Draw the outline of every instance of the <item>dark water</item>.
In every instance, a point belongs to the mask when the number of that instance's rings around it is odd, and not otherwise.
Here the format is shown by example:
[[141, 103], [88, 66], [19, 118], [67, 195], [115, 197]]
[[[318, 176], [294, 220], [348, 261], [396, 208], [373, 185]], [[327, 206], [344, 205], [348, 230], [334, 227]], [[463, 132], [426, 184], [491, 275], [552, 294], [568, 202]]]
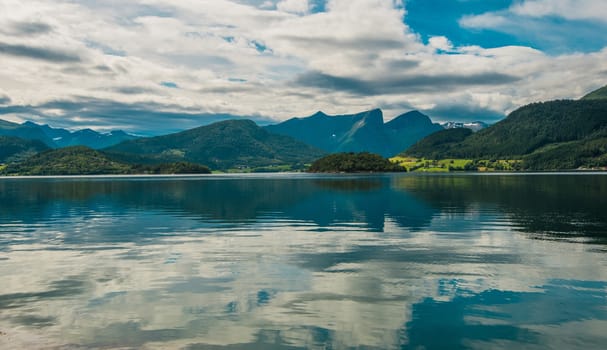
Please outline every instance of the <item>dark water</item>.
[[12, 349], [360, 349], [607, 349], [607, 175], [310, 176], [289, 174], [260, 176], [152, 178], [0, 179], [0, 348]]

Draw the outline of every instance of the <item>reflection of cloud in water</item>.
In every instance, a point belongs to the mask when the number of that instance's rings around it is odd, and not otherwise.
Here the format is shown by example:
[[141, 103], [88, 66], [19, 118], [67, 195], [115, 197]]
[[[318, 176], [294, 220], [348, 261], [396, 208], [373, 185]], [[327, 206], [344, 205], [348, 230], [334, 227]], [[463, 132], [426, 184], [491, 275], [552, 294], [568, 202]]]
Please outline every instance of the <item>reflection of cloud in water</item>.
[[[607, 282], [590, 282], [570, 280], [553, 280], [547, 285], [539, 287], [537, 292], [522, 292], [487, 290], [477, 294], [469, 291], [459, 291], [455, 297], [445, 302], [428, 298], [412, 306], [412, 319], [404, 329], [408, 339], [407, 348], [414, 349], [421, 346], [427, 349], [468, 349], [471, 342], [486, 342], [507, 341], [511, 346], [520, 347], [545, 343], [538, 341], [542, 334], [534, 329], [558, 326], [595, 319], [607, 327], [607, 311], [605, 307]], [[593, 348], [602, 344], [596, 340], [604, 336], [603, 332], [598, 333], [596, 328], [590, 328], [565, 341], [580, 348]], [[446, 283], [458, 282], [451, 280]], [[438, 334], [442, 336], [432, 336]]]
[[[55, 346], [216, 349], [376, 348], [438, 348], [445, 341], [463, 347], [540, 347], [544, 344], [583, 344], [588, 349], [605, 342], [607, 276], [605, 255], [587, 245], [548, 240], [528, 240], [529, 235], [512, 232], [528, 228], [518, 207], [526, 208], [516, 189], [494, 190], [495, 180], [471, 180], [421, 179], [406, 177], [382, 177], [368, 185], [363, 178], [345, 184], [285, 181], [279, 184], [234, 181], [158, 183], [122, 183], [48, 184], [27, 187], [25, 198], [14, 197], [16, 186], [0, 182], [2, 203], [16, 203], [1, 216], [0, 263], [0, 332], [0, 348], [51, 348]], [[547, 204], [553, 212], [563, 213], [570, 206]], [[590, 219], [601, 223], [602, 214], [589, 210]], [[232, 188], [222, 199], [222, 185]], [[438, 338], [436, 327], [445, 327]], [[549, 188], [540, 190], [553, 198]], [[28, 336], [18, 337], [25, 328]]]
[[[577, 314], [565, 313], [573, 321], [595, 318], [604, 321], [605, 285], [570, 281], [574, 279], [607, 280], [607, 272], [598, 265], [593, 269], [585, 269], [592, 262], [600, 261], [602, 255], [573, 250], [564, 261], [542, 260], [570, 248], [570, 244], [553, 242], [531, 247], [525, 237], [488, 231], [455, 243], [439, 233], [420, 232], [410, 235], [386, 234], [385, 240], [378, 240], [377, 233], [354, 231], [348, 233], [334, 232], [284, 231], [277, 229], [255, 232], [225, 232], [217, 235], [166, 237], [151, 245], [118, 244], [117, 250], [56, 251], [24, 250], [11, 252], [0, 271], [9, 278], [2, 288], [2, 300], [9, 300], [14, 309], [2, 307], [2, 314], [20, 312], [21, 321], [49, 319], [42, 336], [84, 346], [178, 347], [206, 348], [205, 344], [228, 348], [240, 348], [234, 344], [265, 345], [274, 344], [275, 348], [354, 347], [388, 348], [432, 341], [421, 337], [439, 311], [447, 326], [463, 330], [452, 337], [457, 340], [486, 341], [474, 332], [484, 330], [513, 334], [516, 341], [534, 341], [546, 333], [534, 329], [546, 318], [535, 323], [521, 312], [528, 310], [546, 315], [550, 308], [582, 298], [591, 304], [578, 304]], [[66, 275], [78, 276], [62, 296], [54, 294]], [[20, 320], [3, 317], [0, 328], [10, 331]], [[501, 320], [505, 324], [487, 328], [479, 324]], [[26, 304], [15, 296], [19, 291], [30, 298]], [[565, 280], [551, 281], [552, 276], [564, 276]], [[518, 260], [514, 254], [502, 255], [502, 251], [517, 252]], [[29, 275], [10, 273], [27, 270]], [[497, 252], [479, 254], [476, 250]], [[140, 259], [127, 258], [126, 252]]]

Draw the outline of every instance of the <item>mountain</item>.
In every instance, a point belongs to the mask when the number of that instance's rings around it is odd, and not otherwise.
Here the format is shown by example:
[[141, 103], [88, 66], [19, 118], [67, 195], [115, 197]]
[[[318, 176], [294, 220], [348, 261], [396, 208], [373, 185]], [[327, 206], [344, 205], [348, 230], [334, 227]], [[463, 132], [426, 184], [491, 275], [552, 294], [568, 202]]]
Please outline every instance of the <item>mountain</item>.
[[424, 137], [443, 129], [439, 124], [432, 123], [431, 119], [427, 116], [417, 111], [412, 111], [398, 116], [385, 124], [386, 133], [390, 142], [390, 150], [389, 154], [384, 156], [392, 156], [407, 148]]
[[472, 135], [473, 131], [467, 128], [450, 128], [432, 134], [424, 138], [406, 150], [405, 154], [402, 155], [420, 158], [439, 159], [447, 156], [451, 154], [455, 151], [453, 148], [468, 137]]
[[548, 170], [571, 169], [582, 167], [598, 167], [607, 166], [607, 99], [583, 99], [578, 101], [570, 100], [562, 100], [531, 104], [520, 108], [501, 121], [479, 132], [459, 135], [455, 131], [438, 133], [422, 140], [404, 152], [403, 155], [408, 156], [435, 158], [510, 159], [523, 159], [523, 168], [531, 170]]
[[581, 99], [583, 100], [594, 100], [607, 99], [607, 85], [603, 87], [598, 89], [588, 94]]
[[34, 155], [22, 161], [8, 164], [4, 169], [0, 170], [0, 174], [5, 175], [91, 175], [124, 174], [202, 174], [211, 173], [208, 168], [200, 165], [182, 162], [162, 164], [153, 166], [145, 165], [129, 164], [115, 160], [102, 152], [83, 146], [73, 146], [64, 148], [45, 151]]
[[324, 155], [323, 151], [314, 148], [287, 136], [273, 134], [249, 120], [228, 120], [168, 135], [127, 141], [105, 149], [110, 154], [119, 159], [132, 161], [136, 160], [151, 163], [171, 161], [187, 161], [207, 165], [215, 169], [226, 169], [240, 167], [252, 168], [273, 165], [289, 165], [310, 162]]
[[266, 126], [265, 129], [273, 133], [290, 136], [301, 141], [319, 148], [328, 152], [347, 151], [348, 146], [354, 146], [360, 133], [367, 129], [371, 132], [377, 128], [378, 124], [383, 124], [383, 118], [379, 110], [370, 111], [352, 115], [328, 116], [322, 112], [318, 112], [311, 116], [304, 118], [294, 118], [278, 124]]
[[26, 140], [15, 137], [7, 136], [0, 136], [0, 163], [6, 163], [20, 160], [49, 149], [46, 145], [40, 141], [36, 140]]
[[469, 129], [475, 132], [484, 129], [488, 127], [488, 124], [485, 123], [481, 121], [476, 121], [474, 122], [449, 122], [441, 123], [441, 126], [445, 129], [464, 128]]
[[122, 131], [113, 131], [109, 133], [100, 133], [87, 129], [71, 132], [65, 129], [57, 128], [53, 128], [47, 125], [41, 125], [28, 121], [21, 124], [0, 120], [0, 135], [5, 136], [12, 136], [30, 140], [38, 140], [52, 148], [58, 148], [78, 145], [82, 145], [97, 149], [105, 148], [119, 143], [128, 140], [136, 139], [138, 137], [126, 133]]
[[331, 116], [319, 111], [312, 116], [301, 118], [293, 118], [279, 124], [266, 126], [266, 130], [278, 134], [289, 136], [330, 153], [345, 152], [370, 152], [380, 154], [384, 156], [392, 156], [427, 135], [442, 129], [439, 125], [433, 124], [428, 117], [416, 111], [410, 112], [397, 117], [388, 123], [384, 123], [382, 110], [376, 109], [356, 114]]
[[113, 131], [106, 133], [99, 133], [89, 129], [84, 129], [71, 133], [68, 138], [55, 139], [55, 143], [60, 147], [63, 147], [79, 145], [84, 145], [94, 149], [103, 149], [120, 143], [125, 141], [137, 139], [138, 137], [128, 134], [121, 130]]
[[38, 140], [44, 143], [49, 147], [56, 147], [52, 139], [46, 134], [44, 130], [33, 123], [27, 122], [23, 124], [12, 123], [8, 121], [0, 120], [0, 136], [11, 136], [16, 137], [27, 140]]

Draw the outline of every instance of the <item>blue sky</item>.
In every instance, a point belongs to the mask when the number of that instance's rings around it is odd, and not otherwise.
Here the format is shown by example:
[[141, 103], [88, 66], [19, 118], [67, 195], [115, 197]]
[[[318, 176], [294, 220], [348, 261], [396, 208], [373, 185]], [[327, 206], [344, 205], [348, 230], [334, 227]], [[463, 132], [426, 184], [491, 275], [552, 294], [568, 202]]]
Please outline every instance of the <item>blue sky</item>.
[[495, 31], [475, 30], [466, 30], [460, 26], [459, 21], [462, 17], [507, 9], [511, 5], [512, 0], [471, 0], [467, 1], [447, 0], [435, 0], [431, 1], [417, 0], [409, 0], [407, 4], [407, 13], [405, 22], [426, 41], [433, 36], [446, 36], [456, 45], [479, 45], [485, 47], [496, 47], [517, 44], [521, 43], [511, 35]]
[[[607, 36], [599, 34], [607, 30], [607, 24], [597, 18], [567, 18], [557, 13], [552, 13], [541, 16], [522, 16], [514, 14], [509, 9], [517, 4], [525, 4], [521, 1], [503, 0], [435, 0], [431, 1], [417, 0], [409, 0], [407, 4], [408, 13], [406, 20], [413, 30], [421, 34], [425, 41], [430, 36], [447, 36], [456, 46], [477, 45], [487, 48], [514, 45], [527, 46], [532, 47], [552, 55], [564, 54], [574, 52], [591, 52], [600, 50], [607, 46]], [[508, 18], [509, 23], [499, 26], [476, 26], [466, 25], [466, 19], [493, 13]], [[584, 6], [584, 2], [568, 1], [575, 6]], [[557, 4], [558, 0], [545, 2]]]
[[380, 107], [386, 120], [411, 110], [421, 110], [437, 121], [497, 121], [518, 107], [531, 102], [562, 98], [576, 98], [607, 83], [607, 0], [163, 0], [30, 0], [4, 0], [0, 6], [0, 118], [18, 122], [27, 120], [75, 129], [90, 127], [99, 130], [121, 129], [146, 134], [160, 134], [189, 128], [231, 117], [250, 118], [266, 124], [322, 110], [329, 114], [353, 113]]

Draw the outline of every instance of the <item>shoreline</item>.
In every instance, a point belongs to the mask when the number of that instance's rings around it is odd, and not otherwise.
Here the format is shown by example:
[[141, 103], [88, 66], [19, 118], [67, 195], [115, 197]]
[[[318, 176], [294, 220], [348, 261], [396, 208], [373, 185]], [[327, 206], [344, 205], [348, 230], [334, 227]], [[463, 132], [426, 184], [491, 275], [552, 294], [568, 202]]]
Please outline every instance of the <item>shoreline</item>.
[[235, 178], [287, 178], [327, 177], [378, 176], [388, 175], [413, 176], [452, 176], [456, 175], [477, 176], [481, 176], [485, 175], [490, 176], [502, 175], [511, 176], [566, 175], [607, 175], [607, 170], [565, 170], [561, 171], [549, 170], [544, 171], [517, 171], [513, 172], [501, 171], [437, 172], [356, 172], [349, 173], [341, 172], [319, 172], [315, 173], [299, 172], [269, 172], [253, 173], [249, 172], [233, 173], [189, 174], [122, 174], [112, 175], [104, 174], [96, 175], [92, 174], [80, 175], [0, 175], [0, 181], [4, 180], [19, 179], [135, 179], [139, 178], [144, 179], [194, 179], [198, 178], [202, 179]]

